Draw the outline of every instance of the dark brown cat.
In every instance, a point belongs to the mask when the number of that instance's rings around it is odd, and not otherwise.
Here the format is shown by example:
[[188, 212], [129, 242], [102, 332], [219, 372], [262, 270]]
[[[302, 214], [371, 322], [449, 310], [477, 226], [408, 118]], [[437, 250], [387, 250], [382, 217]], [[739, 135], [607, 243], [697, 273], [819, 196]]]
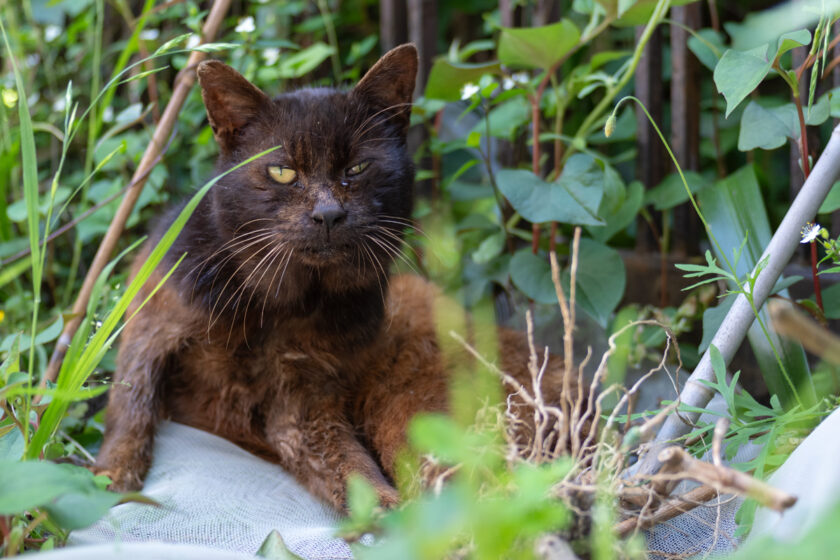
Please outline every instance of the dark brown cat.
[[[122, 336], [115, 382], [111, 390], [104, 443], [97, 464], [119, 490], [139, 489], [149, 467], [156, 423], [164, 417], [215, 433], [282, 465], [314, 494], [343, 510], [347, 477], [356, 471], [372, 483], [385, 506], [395, 504], [399, 497], [392, 484], [396, 453], [404, 443], [406, 425], [415, 412], [446, 410], [447, 376], [437, 342], [433, 313], [434, 289], [421, 278], [406, 276], [389, 279], [388, 270], [411, 214], [413, 168], [404, 143], [417, 67], [416, 48], [406, 44], [387, 53], [352, 90], [310, 89], [284, 94], [272, 100], [229, 67], [217, 61], [203, 62], [197, 71], [209, 120], [220, 148], [217, 172], [226, 170], [250, 156], [279, 144], [282, 148], [222, 178], [196, 210], [160, 270], [167, 270], [184, 252], [187, 256], [166, 284], [128, 324]], [[523, 339], [509, 338], [502, 365], [526, 375], [527, 354]], [[141, 262], [169, 221], [165, 220], [136, 262]], [[560, 387], [560, 380], [548, 374], [545, 384]], [[159, 272], [146, 285], [155, 286]], [[146, 299], [149, 287], [136, 300]]]

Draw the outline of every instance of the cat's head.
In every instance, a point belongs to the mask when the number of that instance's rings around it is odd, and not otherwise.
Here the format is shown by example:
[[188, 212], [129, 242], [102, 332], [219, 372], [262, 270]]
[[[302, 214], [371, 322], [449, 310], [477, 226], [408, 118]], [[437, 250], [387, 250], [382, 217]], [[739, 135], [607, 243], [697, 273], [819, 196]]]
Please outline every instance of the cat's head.
[[218, 61], [205, 61], [196, 69], [209, 120], [220, 151], [218, 170], [226, 170], [253, 155], [278, 145], [282, 147], [230, 173], [214, 187], [212, 217], [221, 241], [239, 239], [250, 248], [243, 252], [252, 261], [248, 267], [264, 266], [271, 277], [271, 269], [286, 262], [321, 269], [344, 268], [356, 275], [376, 275], [376, 269], [386, 268], [399, 250], [401, 233], [411, 216], [413, 167], [406, 150], [406, 135], [417, 68], [417, 54], [414, 45], [404, 45], [387, 52], [351, 90], [320, 88], [289, 92], [271, 99], [232, 68]]

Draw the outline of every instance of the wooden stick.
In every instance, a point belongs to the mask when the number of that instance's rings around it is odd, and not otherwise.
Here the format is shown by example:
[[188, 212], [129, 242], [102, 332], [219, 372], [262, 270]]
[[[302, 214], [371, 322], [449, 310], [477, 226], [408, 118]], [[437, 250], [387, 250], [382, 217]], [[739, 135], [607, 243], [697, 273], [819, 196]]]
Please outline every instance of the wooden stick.
[[[194, 67], [206, 57], [206, 53], [193, 51], [188, 60], [186, 68], [179, 73], [170, 99], [152, 138], [133, 176], [130, 187], [127, 191], [104, 237], [101, 242], [72, 309], [72, 319], [68, 320], [57, 343], [44, 376], [41, 381], [41, 387], [45, 386], [47, 382], [56, 380], [60, 367], [73, 336], [84, 316], [93, 287], [97, 278], [110, 259], [125, 226], [127, 220], [145, 184], [150, 170], [156, 163], [167, 142], [181, 108], [195, 81]], [[231, 0], [215, 0], [202, 31], [202, 43], [213, 41], [229, 8]]]
[[665, 504], [649, 517], [644, 518], [632, 517], [620, 522], [615, 526], [615, 530], [619, 537], [624, 538], [636, 530], [644, 530], [671, 519], [681, 514], [692, 510], [696, 507], [714, 498], [720, 492], [715, 488], [704, 485], [691, 490], [675, 498], [678, 502]]

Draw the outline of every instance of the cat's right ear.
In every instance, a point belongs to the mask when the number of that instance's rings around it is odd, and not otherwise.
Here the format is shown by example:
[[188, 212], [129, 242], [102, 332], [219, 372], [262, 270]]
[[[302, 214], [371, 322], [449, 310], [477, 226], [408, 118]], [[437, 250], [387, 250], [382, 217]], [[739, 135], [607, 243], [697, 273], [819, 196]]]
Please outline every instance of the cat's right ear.
[[209, 121], [218, 144], [223, 152], [229, 152], [235, 148], [239, 132], [247, 123], [258, 115], [271, 103], [269, 97], [252, 84], [234, 69], [217, 60], [209, 60], [199, 64], [196, 71]]

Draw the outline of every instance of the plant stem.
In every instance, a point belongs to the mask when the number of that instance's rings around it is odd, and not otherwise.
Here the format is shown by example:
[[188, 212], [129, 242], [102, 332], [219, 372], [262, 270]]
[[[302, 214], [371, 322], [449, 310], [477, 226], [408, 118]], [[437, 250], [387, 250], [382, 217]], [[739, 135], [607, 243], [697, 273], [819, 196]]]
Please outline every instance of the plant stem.
[[820, 310], [824, 313], [824, 309], [821, 291], [821, 285], [817, 270], [817, 243], [813, 241], [810, 243], [811, 247], [811, 266], [814, 285], [815, 295], [816, 302]]
[[332, 48], [331, 61], [334, 78], [337, 84], [341, 79], [341, 67], [338, 42], [336, 33], [327, 2], [327, 0], [318, 0], [317, 5], [323, 19], [326, 32], [329, 43]]
[[578, 129], [569, 148], [564, 155], [564, 163], [576, 150], [576, 146], [585, 144], [585, 140], [617, 94], [621, 91], [633, 76], [641, 58], [643, 51], [655, 29], [664, 17], [670, 6], [670, 0], [659, 0], [637, 44], [630, 63], [619, 81], [610, 88], [602, 99], [584, 120]]

